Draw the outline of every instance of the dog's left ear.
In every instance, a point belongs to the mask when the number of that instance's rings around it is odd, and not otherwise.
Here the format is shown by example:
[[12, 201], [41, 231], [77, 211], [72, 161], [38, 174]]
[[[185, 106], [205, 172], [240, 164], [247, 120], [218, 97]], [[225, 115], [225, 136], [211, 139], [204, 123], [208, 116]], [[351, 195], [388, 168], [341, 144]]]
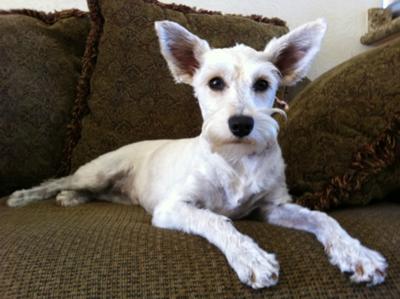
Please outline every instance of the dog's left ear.
[[319, 50], [322, 39], [326, 31], [327, 26], [325, 21], [322, 18], [317, 20], [306, 24], [297, 28], [285, 35], [277, 39], [272, 39], [267, 45], [264, 51], [267, 55], [269, 60], [277, 67], [281, 74], [282, 78], [281, 85], [293, 85], [305, 76], [309, 68], [314, 57]]
[[155, 28], [159, 39], [161, 51], [175, 80], [179, 83], [181, 82], [191, 84], [193, 75], [200, 66], [202, 57], [203, 54], [210, 49], [208, 43], [190, 32], [175, 22], [167, 21], [155, 22]]

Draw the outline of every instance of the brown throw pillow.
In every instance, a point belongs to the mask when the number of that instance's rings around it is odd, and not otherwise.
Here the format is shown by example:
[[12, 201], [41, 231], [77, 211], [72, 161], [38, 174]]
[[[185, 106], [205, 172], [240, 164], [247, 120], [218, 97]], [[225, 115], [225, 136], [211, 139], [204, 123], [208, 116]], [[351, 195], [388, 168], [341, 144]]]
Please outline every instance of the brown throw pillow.
[[75, 96], [77, 82], [81, 71], [81, 60], [85, 47], [85, 40], [90, 28], [90, 21], [87, 13], [75, 10], [71, 10], [48, 14], [29, 10], [15, 10], [13, 11], [0, 11], [0, 157], [0, 196], [8, 194], [17, 188], [29, 187], [57, 174], [63, 154], [63, 149], [65, 144], [67, 124], [71, 119], [71, 112]]
[[[160, 52], [158, 41], [154, 28], [154, 21], [167, 19], [180, 23], [194, 33], [208, 40], [213, 47], [221, 47], [232, 46], [236, 43], [243, 43], [261, 50], [271, 38], [285, 34], [288, 30], [284, 22], [278, 19], [270, 19], [253, 16], [249, 17], [235, 16], [200, 10], [195, 10], [186, 6], [161, 4], [153, 0], [138, 0], [128, 1], [124, 0], [102, 1], [90, 0], [89, 4], [93, 26], [86, 53], [93, 57], [97, 54], [97, 61], [92, 60], [84, 70], [87, 82], [91, 81], [88, 103], [90, 113], [83, 119], [81, 139], [73, 152], [72, 161], [73, 169], [98, 156], [126, 144], [142, 140], [166, 138], [175, 138], [192, 137], [200, 133], [201, 123], [200, 112], [189, 85], [176, 85]], [[67, 161], [71, 158], [72, 150], [77, 142], [81, 125], [80, 119], [85, 113], [89, 84], [78, 97], [78, 110], [82, 113], [75, 118], [72, 126], [75, 130], [70, 141]], [[93, 67], [95, 72], [90, 77]]]
[[400, 38], [392, 42], [367, 52], [344, 63], [328, 72], [312, 83], [292, 101], [288, 122], [283, 127], [280, 134], [280, 141], [287, 167], [287, 180], [292, 193], [298, 202], [314, 209], [326, 209], [341, 205], [365, 204], [374, 199], [381, 199], [400, 186]]

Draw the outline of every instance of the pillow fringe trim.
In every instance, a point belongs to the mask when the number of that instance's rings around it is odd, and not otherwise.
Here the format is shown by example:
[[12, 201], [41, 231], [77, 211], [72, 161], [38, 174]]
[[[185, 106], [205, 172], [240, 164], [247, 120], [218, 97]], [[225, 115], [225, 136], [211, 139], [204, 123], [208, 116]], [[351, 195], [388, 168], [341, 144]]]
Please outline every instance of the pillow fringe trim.
[[372, 176], [377, 175], [384, 170], [396, 163], [400, 160], [400, 111], [393, 118], [388, 126], [372, 143], [362, 146], [353, 156], [349, 171], [342, 175], [333, 177], [321, 191], [313, 193], [306, 193], [294, 201], [297, 203], [306, 206], [312, 209], [321, 210], [326, 210], [338, 207], [343, 205], [350, 200], [350, 198], [364, 187]]
[[72, 153], [81, 138], [82, 124], [83, 119], [90, 111], [87, 102], [91, 89], [90, 80], [96, 64], [98, 51], [97, 47], [102, 33], [104, 20], [101, 13], [100, 8], [96, 1], [88, 0], [89, 12], [91, 23], [91, 27], [87, 38], [85, 51], [82, 60], [82, 68], [80, 78], [79, 76], [76, 92], [76, 96], [74, 101], [71, 122], [67, 125], [66, 141], [63, 153], [63, 157], [57, 176], [67, 175], [71, 170]]

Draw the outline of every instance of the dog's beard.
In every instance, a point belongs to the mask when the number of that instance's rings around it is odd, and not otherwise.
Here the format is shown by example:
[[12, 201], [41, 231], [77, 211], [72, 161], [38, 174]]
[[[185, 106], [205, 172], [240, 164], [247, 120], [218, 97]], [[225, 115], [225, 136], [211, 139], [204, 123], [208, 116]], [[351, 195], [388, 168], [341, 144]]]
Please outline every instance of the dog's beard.
[[272, 113], [286, 114], [280, 109], [273, 109], [271, 108], [254, 112], [250, 115], [254, 118], [254, 127], [250, 135], [240, 138], [236, 137], [230, 132], [227, 120], [229, 116], [219, 113], [210, 118], [204, 123], [202, 131], [202, 136], [205, 137], [209, 144], [212, 152], [221, 154], [223, 156], [232, 159], [237, 159], [244, 156], [261, 154], [267, 149], [277, 144], [277, 137], [279, 129], [279, 126], [276, 120], [271, 117]]

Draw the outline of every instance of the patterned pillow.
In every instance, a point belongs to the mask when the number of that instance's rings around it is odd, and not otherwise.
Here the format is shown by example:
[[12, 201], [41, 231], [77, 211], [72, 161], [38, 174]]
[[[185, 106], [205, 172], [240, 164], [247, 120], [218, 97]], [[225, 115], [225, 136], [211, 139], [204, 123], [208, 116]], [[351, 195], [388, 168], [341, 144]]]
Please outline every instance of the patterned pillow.
[[[244, 43], [261, 50], [272, 37], [285, 34], [288, 30], [282, 20], [257, 17], [244, 17], [192, 9], [186, 6], [162, 4], [153, 0], [124, 0], [102, 1], [90, 0], [89, 4], [93, 25], [86, 52], [93, 60], [85, 67], [87, 87], [78, 99], [78, 109], [81, 113], [75, 120], [71, 127], [75, 129], [69, 144], [70, 151], [66, 157], [66, 161], [72, 160], [73, 169], [102, 154], [132, 142], [151, 139], [192, 137], [199, 133], [201, 126], [201, 117], [190, 86], [175, 84], [161, 55], [153, 23], [158, 20], [168, 19], [180, 23], [199, 36], [208, 40], [213, 47], [233, 46], [237, 42]], [[90, 82], [90, 95], [87, 102], [90, 113], [80, 123], [80, 119], [85, 113]], [[82, 127], [82, 136], [72, 154], [72, 150], [77, 142], [81, 125]], [[70, 167], [66, 162], [65, 167]]]
[[297, 202], [316, 209], [326, 209], [345, 204], [365, 204], [374, 199], [381, 199], [400, 187], [400, 38], [394, 41], [360, 55], [336, 67], [313, 82], [292, 101], [288, 122], [284, 124], [280, 134], [280, 141], [287, 167], [287, 180], [292, 193], [296, 196]]
[[71, 10], [48, 14], [29, 10], [15, 10], [11, 11], [0, 11], [0, 156], [0, 196], [9, 193], [15, 189], [28, 187], [38, 183], [45, 179], [56, 175], [61, 166], [68, 122], [70, 121], [77, 83], [81, 72], [81, 60], [85, 47], [85, 40], [90, 28], [90, 21], [87, 13]]

